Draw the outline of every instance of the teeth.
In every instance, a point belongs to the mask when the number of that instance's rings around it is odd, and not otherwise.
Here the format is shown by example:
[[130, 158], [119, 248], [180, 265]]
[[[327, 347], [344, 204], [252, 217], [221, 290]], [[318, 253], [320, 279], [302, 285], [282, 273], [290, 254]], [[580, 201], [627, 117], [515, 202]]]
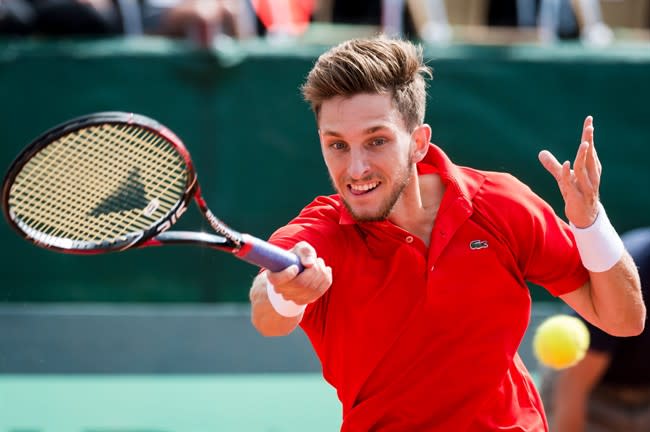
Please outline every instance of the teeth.
[[374, 183], [370, 183], [359, 185], [350, 185], [351, 189], [354, 191], [360, 192], [364, 192], [373, 189], [378, 186], [379, 182], [372, 182]]

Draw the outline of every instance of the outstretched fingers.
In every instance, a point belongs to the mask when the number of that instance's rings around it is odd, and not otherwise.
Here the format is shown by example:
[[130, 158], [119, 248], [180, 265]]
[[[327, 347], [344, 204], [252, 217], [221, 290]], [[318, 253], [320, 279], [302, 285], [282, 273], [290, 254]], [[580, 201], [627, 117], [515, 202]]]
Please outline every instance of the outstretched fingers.
[[546, 170], [554, 177], [557, 182], [560, 182], [562, 175], [562, 166], [551, 152], [547, 150], [542, 150], [538, 155], [538, 159]]
[[586, 167], [590, 182], [595, 189], [599, 189], [600, 180], [602, 171], [602, 167], [595, 148], [594, 137], [594, 132], [593, 119], [585, 129], [584, 135], [586, 135], [583, 140], [590, 144], [586, 156]]
[[561, 164], [549, 150], [542, 150], [538, 156], [540, 161], [544, 167], [554, 178], [558, 184], [561, 194], [566, 198], [567, 191], [572, 182], [572, 174], [570, 162], [566, 161]]
[[600, 181], [601, 166], [594, 147], [594, 135], [593, 118], [589, 115], [584, 121], [580, 143], [572, 168], [570, 162], [566, 161], [561, 164], [547, 149], [539, 153], [539, 160], [548, 172], [554, 177], [557, 182], [565, 202], [565, 211], [569, 220], [579, 227], [589, 226], [596, 217], [598, 210], [597, 206]]
[[584, 121], [583, 123], [583, 127], [582, 134], [580, 142], [586, 142], [584, 141], [592, 142], [593, 138], [593, 117], [591, 116], [587, 116]]
[[579, 146], [574, 163], [574, 171], [575, 177], [579, 191], [585, 193], [589, 193], [593, 188], [588, 171], [587, 157], [590, 146], [589, 142], [583, 141]]

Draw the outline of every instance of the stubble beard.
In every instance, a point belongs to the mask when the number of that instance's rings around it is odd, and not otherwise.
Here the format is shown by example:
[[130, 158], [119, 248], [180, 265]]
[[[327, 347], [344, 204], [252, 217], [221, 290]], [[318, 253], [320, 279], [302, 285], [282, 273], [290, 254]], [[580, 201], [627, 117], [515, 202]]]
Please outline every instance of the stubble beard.
[[[346, 200], [340, 190], [338, 190], [344, 205], [352, 217], [358, 222], [374, 222], [386, 220], [390, 214], [406, 187], [410, 183], [409, 169], [409, 165], [401, 168], [398, 174], [397, 179], [390, 194], [383, 202], [375, 214], [365, 215], [358, 214]], [[335, 189], [337, 189], [333, 179], [331, 179]]]

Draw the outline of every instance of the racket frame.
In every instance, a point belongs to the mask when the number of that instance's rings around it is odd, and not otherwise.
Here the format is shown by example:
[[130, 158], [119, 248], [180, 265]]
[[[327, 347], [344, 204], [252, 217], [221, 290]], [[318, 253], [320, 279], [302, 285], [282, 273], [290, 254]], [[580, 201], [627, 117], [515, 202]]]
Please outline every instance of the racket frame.
[[[211, 247], [236, 253], [241, 247], [241, 236], [227, 227], [212, 214], [201, 195], [195, 169], [189, 153], [180, 139], [170, 130], [153, 119], [133, 113], [111, 111], [96, 113], [72, 119], [48, 130], [33, 140], [12, 162], [3, 181], [2, 196], [2, 207], [5, 218], [19, 235], [43, 248], [71, 254], [98, 254], [140, 247], [167, 244], [186, 244], [195, 241]], [[185, 189], [180, 200], [161, 218], [144, 230], [124, 235], [120, 240], [109, 242], [88, 242], [57, 237], [42, 233], [24, 224], [12, 212], [9, 205], [10, 192], [16, 177], [31, 158], [43, 149], [63, 137], [83, 129], [102, 125], [131, 125], [139, 127], [163, 138], [173, 146], [184, 160], [187, 178]], [[200, 233], [182, 232], [183, 235], [176, 234], [169, 236], [161, 235], [176, 223], [189, 206], [193, 198], [198, 207], [210, 224], [220, 235], [206, 235], [192, 236]], [[234, 241], [222, 234], [228, 234]]]
[[[114, 111], [91, 114], [73, 119], [52, 128], [40, 135], [19, 154], [11, 165], [3, 181], [2, 194], [2, 206], [5, 217], [15, 231], [24, 238], [41, 247], [69, 254], [97, 254], [148, 246], [156, 246], [168, 244], [196, 244], [231, 253], [240, 259], [272, 271], [280, 271], [291, 265], [296, 265], [301, 272], [304, 268], [298, 257], [294, 254], [253, 236], [235, 231], [222, 222], [211, 212], [202, 196], [195, 169], [188, 151], [180, 139], [170, 130], [153, 119], [138, 114]], [[137, 126], [161, 137], [173, 145], [185, 162], [187, 178], [185, 189], [179, 201], [162, 217], [144, 230], [124, 235], [123, 240], [111, 242], [94, 242], [92, 246], [83, 247], [86, 242], [54, 237], [43, 233], [38, 234], [35, 229], [29, 229], [14, 216], [9, 207], [9, 200], [11, 188], [17, 175], [29, 160], [42, 149], [64, 136], [79, 130], [94, 126], [113, 124]], [[173, 226], [187, 209], [191, 200], [195, 201], [200, 211], [211, 226], [217, 235], [198, 232], [176, 231], [165, 232]]]

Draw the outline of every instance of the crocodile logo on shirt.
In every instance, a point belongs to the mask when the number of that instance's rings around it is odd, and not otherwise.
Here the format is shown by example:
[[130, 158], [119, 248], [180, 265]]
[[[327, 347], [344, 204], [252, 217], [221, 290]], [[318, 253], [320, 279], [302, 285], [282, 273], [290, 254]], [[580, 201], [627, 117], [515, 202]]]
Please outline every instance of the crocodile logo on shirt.
[[488, 244], [487, 240], [472, 240], [469, 245], [470, 249], [474, 250], [485, 249], [483, 248], [488, 248]]

